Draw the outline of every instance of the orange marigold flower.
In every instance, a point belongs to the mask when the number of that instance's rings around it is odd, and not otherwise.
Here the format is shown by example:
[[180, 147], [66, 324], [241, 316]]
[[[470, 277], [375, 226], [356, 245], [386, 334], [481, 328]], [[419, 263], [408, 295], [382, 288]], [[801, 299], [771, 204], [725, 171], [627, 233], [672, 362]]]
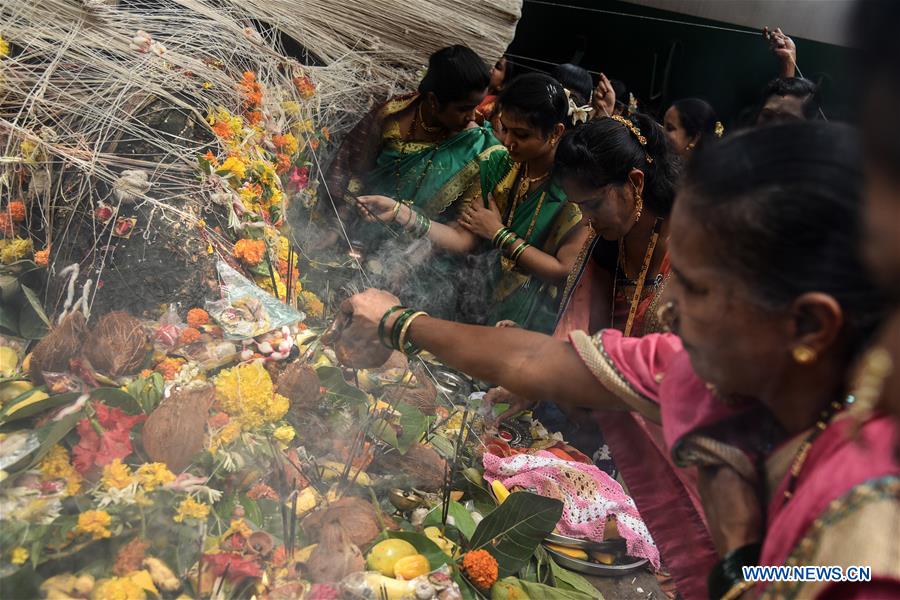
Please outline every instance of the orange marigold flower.
[[21, 222], [25, 220], [26, 214], [26, 208], [24, 204], [20, 199], [9, 203], [7, 210], [10, 215], [13, 222]]
[[259, 123], [262, 119], [262, 113], [259, 111], [251, 111], [246, 113], [247, 122], [251, 125], [255, 125]]
[[174, 358], [167, 358], [156, 365], [156, 371], [163, 375], [165, 380], [171, 380], [175, 378], [183, 365], [184, 361], [182, 359]]
[[50, 253], [50, 249], [49, 247], [42, 250], [36, 251], [34, 255], [34, 261], [37, 266], [46, 268], [49, 264]]
[[142, 562], [145, 557], [145, 552], [149, 548], [150, 544], [136, 536], [128, 543], [121, 547], [115, 561], [112, 569], [114, 574], [123, 577], [133, 572], [141, 569]]
[[15, 234], [15, 229], [14, 224], [9, 213], [5, 211], [0, 211], [0, 235], [7, 237], [13, 237]]
[[179, 345], [187, 345], [197, 341], [200, 338], [201, 334], [199, 330], [193, 327], [187, 327], [181, 331], [179, 338]]
[[[215, 154], [211, 151], [206, 151], [208, 152], [204, 155], [204, 159], [214, 166], [218, 165], [218, 159]], [[212, 129], [216, 130], [216, 127], [220, 125], [218, 122]]]
[[319, 148], [320, 143], [318, 139], [313, 138], [309, 140], [309, 145], [311, 149], [315, 151]]
[[279, 153], [276, 156], [277, 161], [276, 166], [276, 174], [282, 175], [286, 173], [290, 170], [292, 166], [292, 162], [290, 156], [285, 154]]
[[330, 141], [331, 140], [331, 136], [330, 131], [327, 127], [321, 127], [321, 132], [323, 136], [326, 141]]
[[233, 255], [238, 259], [250, 266], [258, 265], [263, 259], [266, 249], [265, 242], [261, 240], [241, 239], [234, 245]]
[[227, 413], [223, 412], [217, 412], [208, 419], [208, 424], [211, 429], [215, 429], [220, 428], [224, 426], [230, 421], [230, 417]]
[[229, 122], [225, 121], [217, 121], [212, 127], [213, 130], [218, 137], [224, 140], [230, 140], [234, 134], [231, 126]]
[[315, 93], [316, 87], [309, 77], [304, 75], [302, 76], [293, 78], [293, 82], [299, 93], [305, 99], [311, 98]]
[[488, 590], [497, 581], [498, 575], [498, 564], [495, 558], [486, 550], [481, 549], [468, 552], [464, 555], [462, 563], [462, 568], [469, 580], [482, 590]]
[[262, 498], [267, 498], [275, 500], [278, 500], [278, 494], [269, 486], [263, 483], [254, 484], [247, 493], [248, 498], [255, 500]]
[[210, 318], [208, 312], [201, 308], [193, 308], [188, 311], [186, 319], [189, 326], [196, 328], [208, 324]]

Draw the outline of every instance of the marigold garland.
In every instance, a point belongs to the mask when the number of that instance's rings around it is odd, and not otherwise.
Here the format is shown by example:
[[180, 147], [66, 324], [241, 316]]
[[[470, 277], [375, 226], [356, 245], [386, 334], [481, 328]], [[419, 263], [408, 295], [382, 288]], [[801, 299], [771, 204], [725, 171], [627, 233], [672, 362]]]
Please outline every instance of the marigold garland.
[[241, 239], [235, 243], [233, 251], [234, 256], [249, 266], [255, 266], [261, 263], [265, 255], [266, 247], [265, 242], [261, 240], [245, 239]]
[[287, 413], [289, 406], [288, 398], [274, 393], [274, 388], [270, 375], [258, 361], [224, 370], [215, 378], [215, 385], [219, 404], [224, 411], [238, 420], [243, 428], [248, 430], [257, 428], [264, 424], [279, 420]]
[[77, 524], [74, 530], [75, 534], [90, 534], [94, 540], [97, 540], [110, 537], [112, 532], [109, 529], [112, 519], [108, 512], [101, 510], [89, 510], [79, 514]]
[[26, 217], [26, 208], [24, 204], [20, 199], [9, 203], [7, 210], [10, 215], [13, 222], [19, 223], [24, 221]]
[[462, 568], [469, 580], [482, 590], [488, 590], [497, 581], [499, 570], [497, 561], [487, 550], [480, 549], [471, 551], [465, 554], [462, 563]]
[[210, 317], [206, 310], [199, 308], [193, 308], [188, 311], [186, 319], [187, 323], [190, 327], [198, 328], [209, 323]]

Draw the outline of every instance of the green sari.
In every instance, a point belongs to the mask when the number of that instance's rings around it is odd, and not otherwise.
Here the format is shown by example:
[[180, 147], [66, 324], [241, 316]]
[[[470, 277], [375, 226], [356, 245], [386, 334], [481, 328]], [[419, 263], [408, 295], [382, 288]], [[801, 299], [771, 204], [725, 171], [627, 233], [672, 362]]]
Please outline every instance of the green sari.
[[[503, 222], [521, 238], [550, 255], [555, 255], [570, 233], [583, 220], [578, 207], [566, 201], [565, 193], [553, 179], [530, 191], [516, 203], [514, 199], [521, 182], [520, 165], [516, 165], [495, 188], [493, 195], [503, 218]], [[535, 277], [517, 270], [508, 259], [502, 258], [496, 268], [492, 310], [489, 319], [489, 324], [504, 320], [512, 320], [525, 329], [551, 334], [555, 326], [561, 293], [557, 286], [542, 281]]]

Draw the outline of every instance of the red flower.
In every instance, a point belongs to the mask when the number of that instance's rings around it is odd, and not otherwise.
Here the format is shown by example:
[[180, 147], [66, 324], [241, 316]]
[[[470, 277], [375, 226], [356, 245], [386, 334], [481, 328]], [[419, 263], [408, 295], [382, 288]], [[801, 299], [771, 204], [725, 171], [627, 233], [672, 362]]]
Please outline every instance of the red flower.
[[130, 435], [134, 426], [146, 419], [146, 415], [128, 415], [118, 408], [109, 407], [99, 402], [94, 402], [93, 407], [96, 414], [96, 419], [103, 432], [102, 437], [88, 418], [80, 419], [76, 429], [81, 439], [73, 449], [73, 466], [83, 475], [93, 466], [102, 467], [116, 459], [123, 459], [133, 452]]
[[255, 560], [236, 553], [221, 553], [217, 554], [203, 554], [202, 561], [217, 577], [224, 576], [232, 583], [236, 583], [248, 577], [256, 578], [262, 576], [262, 570]]
[[309, 180], [309, 168], [308, 166], [301, 169], [295, 167], [289, 177], [291, 185], [295, 187], [296, 190], [303, 190], [308, 186]]

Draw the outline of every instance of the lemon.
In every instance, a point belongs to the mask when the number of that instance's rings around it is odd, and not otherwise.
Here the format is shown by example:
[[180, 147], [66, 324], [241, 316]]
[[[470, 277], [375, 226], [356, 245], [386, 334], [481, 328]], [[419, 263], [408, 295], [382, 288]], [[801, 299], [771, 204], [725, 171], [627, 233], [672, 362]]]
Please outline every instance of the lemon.
[[375, 545], [370, 551], [367, 557], [367, 567], [371, 570], [377, 571], [389, 577], [394, 575], [394, 567], [399, 559], [418, 554], [414, 546], [408, 542], [398, 539], [387, 539]]

